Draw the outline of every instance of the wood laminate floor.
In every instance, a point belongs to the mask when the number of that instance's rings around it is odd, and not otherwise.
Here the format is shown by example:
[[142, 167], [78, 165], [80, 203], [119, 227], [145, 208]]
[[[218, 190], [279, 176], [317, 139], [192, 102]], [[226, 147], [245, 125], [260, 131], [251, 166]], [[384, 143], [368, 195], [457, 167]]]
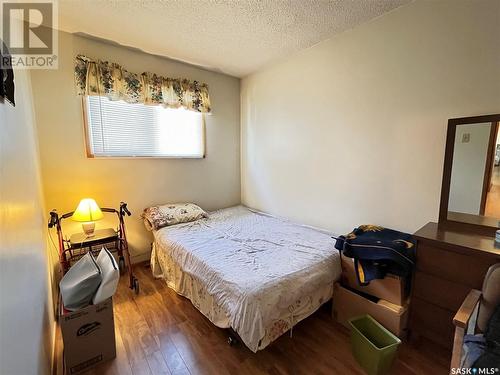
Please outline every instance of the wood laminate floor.
[[[330, 304], [326, 304], [317, 312], [293, 328], [293, 339], [287, 333], [262, 351], [255, 354], [241, 344], [231, 347], [227, 344], [227, 332], [214, 326], [185, 299], [169, 289], [163, 281], [154, 279], [149, 268], [142, 265], [135, 268], [136, 275], [140, 281], [140, 294], [136, 295], [128, 289], [126, 277], [121, 278], [119, 288], [114, 298], [117, 358], [98, 366], [84, 374], [141, 375], [159, 374], [174, 375], [214, 374], [218, 375], [239, 374], [364, 374], [351, 355], [349, 331], [331, 319]], [[404, 342], [391, 374], [433, 374], [447, 374], [450, 353], [427, 342], [420, 342], [418, 348]], [[62, 342], [58, 333], [56, 349], [57, 367], [54, 373], [62, 375]]]

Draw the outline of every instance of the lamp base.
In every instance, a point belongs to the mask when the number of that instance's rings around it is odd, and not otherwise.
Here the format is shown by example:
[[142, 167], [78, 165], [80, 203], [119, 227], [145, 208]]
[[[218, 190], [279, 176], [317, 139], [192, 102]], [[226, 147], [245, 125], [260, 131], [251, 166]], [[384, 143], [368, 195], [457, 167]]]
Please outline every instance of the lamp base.
[[84, 222], [86, 223], [82, 223], [82, 228], [87, 237], [93, 237], [94, 235], [95, 226], [95, 222]]

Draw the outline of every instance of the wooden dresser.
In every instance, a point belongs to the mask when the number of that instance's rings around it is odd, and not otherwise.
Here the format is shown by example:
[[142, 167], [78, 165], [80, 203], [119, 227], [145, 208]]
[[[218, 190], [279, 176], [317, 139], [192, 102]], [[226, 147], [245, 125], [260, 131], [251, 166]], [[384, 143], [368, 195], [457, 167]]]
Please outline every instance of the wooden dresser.
[[489, 266], [500, 261], [500, 249], [495, 247], [493, 237], [473, 233], [443, 229], [436, 223], [430, 222], [420, 229], [414, 235], [418, 242], [417, 253], [417, 262], [410, 309], [410, 320], [409, 325], [411, 337], [416, 338], [423, 336], [448, 348], [452, 347], [453, 343], [454, 327], [452, 321], [455, 314], [466, 296], [471, 289], [481, 289], [483, 279]]

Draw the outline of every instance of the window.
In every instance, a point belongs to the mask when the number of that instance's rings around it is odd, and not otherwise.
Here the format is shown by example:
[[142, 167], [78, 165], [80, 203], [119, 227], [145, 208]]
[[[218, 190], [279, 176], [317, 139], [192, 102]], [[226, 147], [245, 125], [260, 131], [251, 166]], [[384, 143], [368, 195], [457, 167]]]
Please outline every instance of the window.
[[112, 101], [105, 97], [89, 96], [84, 101], [86, 109], [86, 124], [87, 152], [89, 157], [160, 157], [183, 158], [200, 158], [204, 156], [204, 130], [203, 117], [201, 113], [179, 109], [168, 109], [161, 106], [150, 106], [142, 104], [131, 104], [121, 101]]

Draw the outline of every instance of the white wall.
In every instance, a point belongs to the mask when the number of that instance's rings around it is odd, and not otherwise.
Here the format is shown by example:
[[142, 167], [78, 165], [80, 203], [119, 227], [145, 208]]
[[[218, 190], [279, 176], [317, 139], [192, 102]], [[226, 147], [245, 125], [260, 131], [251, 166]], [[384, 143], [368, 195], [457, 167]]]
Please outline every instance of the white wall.
[[343, 233], [362, 223], [375, 223], [411, 232], [438, 216], [447, 118], [494, 113], [500, 112], [500, 50], [498, 46], [500, 31], [500, 1], [448, 1], [416, 1], [319, 44], [242, 80], [242, 201], [247, 205], [296, 220]]
[[[491, 127], [491, 123], [484, 123], [482, 124], [461, 125], [457, 126], [454, 145], [453, 162], [450, 186], [449, 204], [448, 211], [473, 214], [479, 214], [480, 210], [483, 184]], [[470, 134], [470, 139], [467, 143], [462, 142], [462, 138], [465, 133]]]
[[34, 128], [31, 89], [29, 74], [25, 71], [16, 71], [15, 75], [16, 91], [16, 108], [6, 103], [0, 103], [0, 371], [1, 375], [36, 374], [50, 374], [54, 322], [49, 282], [48, 251], [46, 244], [46, 228], [40, 178], [36, 133]]
[[[89, 196], [105, 207], [117, 207], [121, 200], [126, 201], [133, 214], [126, 222], [133, 261], [148, 259], [152, 235], [145, 230], [140, 217], [143, 209], [151, 205], [189, 201], [197, 203], [206, 210], [211, 210], [240, 204], [240, 79], [204, 70], [185, 64], [150, 55], [134, 50], [112, 45], [66, 33], [59, 33], [59, 69], [54, 71], [33, 71], [32, 75], [37, 124], [39, 131], [42, 172], [46, 203], [49, 209], [56, 208], [62, 213], [74, 210], [81, 198]], [[207, 150], [205, 159], [88, 159], [85, 155], [81, 97], [76, 97], [73, 78], [74, 58], [79, 53], [95, 58], [115, 62], [136, 73], [147, 71], [170, 77], [182, 77], [207, 83], [210, 91], [213, 114], [206, 116], [206, 140]], [[81, 225], [67, 219], [66, 234], [81, 230]], [[113, 223], [98, 221], [96, 227], [106, 227]]]

